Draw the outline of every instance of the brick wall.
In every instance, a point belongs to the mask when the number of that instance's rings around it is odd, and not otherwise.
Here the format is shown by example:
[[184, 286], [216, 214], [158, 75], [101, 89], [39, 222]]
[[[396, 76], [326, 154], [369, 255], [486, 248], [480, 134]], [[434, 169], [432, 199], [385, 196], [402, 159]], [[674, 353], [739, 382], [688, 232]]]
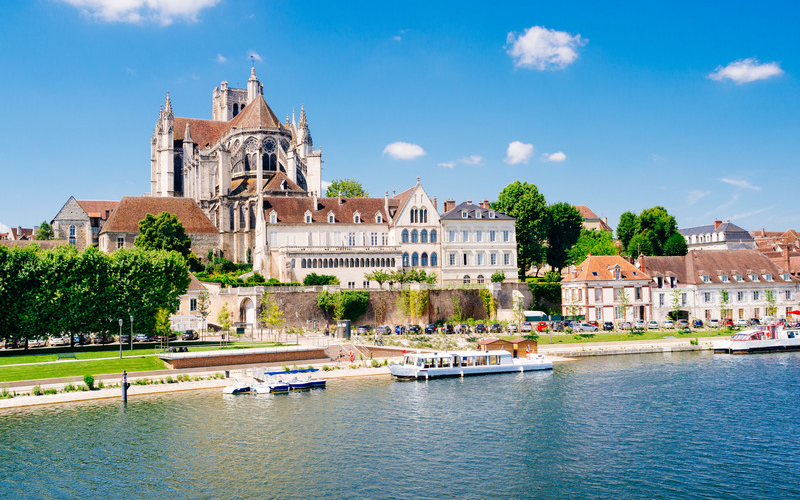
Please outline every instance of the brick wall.
[[176, 369], [219, 366], [228, 366], [246, 364], [251, 364], [286, 361], [295, 361], [326, 358], [323, 348], [300, 351], [278, 352], [255, 353], [236, 355], [192, 357], [168, 359], [170, 358], [161, 358], [172, 369]]

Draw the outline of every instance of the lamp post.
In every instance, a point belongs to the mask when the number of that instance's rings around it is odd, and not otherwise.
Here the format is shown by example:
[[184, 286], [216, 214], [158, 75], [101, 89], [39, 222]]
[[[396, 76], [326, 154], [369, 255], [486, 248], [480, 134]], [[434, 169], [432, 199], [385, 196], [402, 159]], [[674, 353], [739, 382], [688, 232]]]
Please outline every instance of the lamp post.
[[118, 320], [119, 326], [119, 337], [120, 353], [119, 357], [122, 358], [122, 348], [121, 333], [121, 329], [123, 324], [123, 320], [121, 318]]
[[132, 352], [133, 348], [133, 321], [134, 319], [132, 315], [130, 315], [131, 334], [130, 337], [130, 349]]

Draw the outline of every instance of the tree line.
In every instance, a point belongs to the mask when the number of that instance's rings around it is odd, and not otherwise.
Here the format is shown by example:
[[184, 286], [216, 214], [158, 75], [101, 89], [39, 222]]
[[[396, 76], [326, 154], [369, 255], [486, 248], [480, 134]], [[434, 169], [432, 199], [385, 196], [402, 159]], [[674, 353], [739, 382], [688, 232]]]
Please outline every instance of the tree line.
[[186, 292], [190, 281], [186, 260], [179, 253], [161, 250], [121, 249], [111, 254], [105, 254], [93, 247], [80, 251], [71, 246], [62, 246], [45, 251], [34, 244], [24, 247], [0, 248], [0, 338], [32, 339], [58, 335], [82, 333], [116, 333], [119, 329], [118, 319], [124, 319], [124, 330], [130, 331], [130, 315], [134, 318], [133, 333], [155, 331], [157, 311], [162, 308], [174, 313], [178, 309], [180, 296]]

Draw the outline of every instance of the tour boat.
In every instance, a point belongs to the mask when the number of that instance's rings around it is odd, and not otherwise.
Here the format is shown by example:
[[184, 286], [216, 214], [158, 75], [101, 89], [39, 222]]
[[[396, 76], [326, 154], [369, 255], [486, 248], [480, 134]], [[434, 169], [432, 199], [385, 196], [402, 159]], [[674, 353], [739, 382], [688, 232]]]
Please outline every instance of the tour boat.
[[713, 347], [715, 353], [726, 353], [739, 354], [760, 352], [800, 350], [800, 329], [793, 328], [785, 329], [780, 325], [765, 325], [753, 329], [745, 330], [735, 333], [728, 339], [715, 341]]
[[426, 353], [419, 352], [404, 355], [402, 364], [390, 364], [390, 370], [393, 376], [403, 379], [410, 379], [464, 376], [552, 369], [552, 362], [540, 354], [529, 354], [525, 357], [515, 358], [506, 350], [476, 351], [461, 351]]

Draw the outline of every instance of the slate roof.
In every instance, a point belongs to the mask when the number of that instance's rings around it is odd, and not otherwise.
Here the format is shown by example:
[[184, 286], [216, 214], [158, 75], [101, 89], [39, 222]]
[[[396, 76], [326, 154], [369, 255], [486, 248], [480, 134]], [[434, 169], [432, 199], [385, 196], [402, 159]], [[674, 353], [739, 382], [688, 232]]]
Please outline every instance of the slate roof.
[[714, 233], [725, 233], [725, 241], [737, 240], [744, 241], [753, 241], [753, 238], [749, 232], [730, 222], [722, 222], [717, 229], [714, 228], [714, 224], [680, 229], [678, 231], [681, 235], [686, 236]]
[[138, 233], [138, 223], [148, 214], [157, 215], [162, 212], [166, 212], [176, 215], [178, 219], [183, 225], [187, 234], [210, 233], [218, 233], [219, 231], [211, 222], [193, 200], [188, 198], [156, 197], [123, 197], [116, 209], [103, 227], [100, 233], [115, 232]]
[[[477, 220], [481, 219], [494, 220], [514, 220], [514, 218], [509, 216], [502, 212], [482, 208], [479, 206], [465, 202], [463, 202], [454, 208], [442, 215], [439, 219], [446, 220]], [[465, 219], [462, 214], [466, 209], [468, 215]], [[490, 219], [489, 214], [490, 211], [494, 212], [494, 217]], [[476, 213], [480, 212], [480, 218], [476, 217]]]
[[619, 256], [597, 256], [589, 255], [576, 269], [578, 274], [574, 277], [570, 274], [562, 280], [566, 282], [591, 281], [614, 281], [614, 267], [619, 266], [621, 273], [621, 280], [633, 280], [652, 279], [645, 273], [638, 269], [625, 259]]
[[264, 212], [267, 221], [270, 214], [275, 209], [278, 223], [305, 223], [305, 213], [310, 210], [312, 217], [312, 223], [323, 223], [328, 224], [328, 213], [332, 211], [335, 217], [336, 223], [353, 223], [354, 213], [359, 212], [363, 223], [376, 223], [376, 213], [381, 213], [384, 223], [388, 223], [388, 218], [385, 209], [385, 198], [318, 198], [317, 207], [313, 206], [313, 197], [287, 197], [272, 196], [264, 198]]
[[[736, 283], [734, 276], [738, 274], [742, 275], [742, 283], [753, 283], [748, 274], [758, 274], [758, 282], [765, 283], [764, 274], [772, 274], [775, 282], [785, 282], [780, 276], [790, 271], [785, 270], [758, 250], [750, 249], [742, 250], [691, 250], [686, 256], [676, 257], [644, 257], [644, 270], [652, 276], [676, 276], [679, 284], [700, 284], [705, 283], [701, 276], [708, 275], [710, 279], [709, 283]], [[724, 282], [719, 276], [728, 276], [728, 282]], [[797, 277], [790, 281], [800, 281]]]

